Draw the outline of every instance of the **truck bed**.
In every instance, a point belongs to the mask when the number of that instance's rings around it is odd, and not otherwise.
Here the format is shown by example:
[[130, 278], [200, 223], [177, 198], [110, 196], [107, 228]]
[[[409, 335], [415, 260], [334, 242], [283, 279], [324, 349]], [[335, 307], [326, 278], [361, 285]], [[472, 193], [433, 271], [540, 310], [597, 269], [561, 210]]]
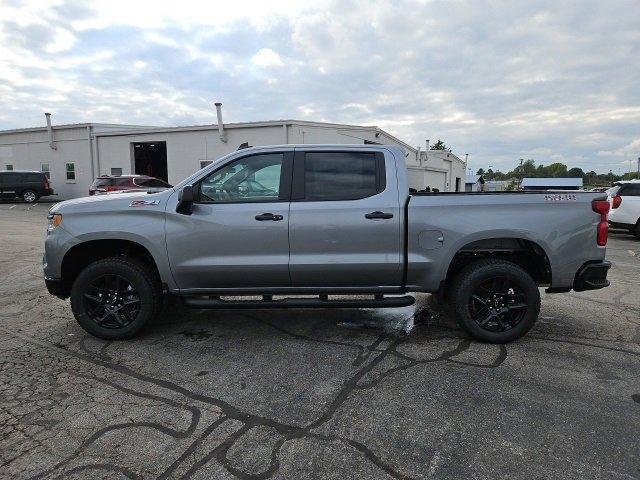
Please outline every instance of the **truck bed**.
[[556, 191], [508, 191], [502, 192], [419, 192], [410, 194], [407, 205], [407, 289], [438, 290], [438, 283], [445, 277], [453, 259], [459, 252], [473, 249], [479, 243], [496, 251], [500, 249], [500, 239], [520, 239], [533, 248], [545, 253], [551, 273], [551, 286], [560, 288], [572, 286], [576, 272], [582, 267], [585, 258], [597, 260], [605, 257], [605, 248], [596, 245], [597, 225], [601, 216], [592, 210], [592, 200], [607, 198], [601, 192]]

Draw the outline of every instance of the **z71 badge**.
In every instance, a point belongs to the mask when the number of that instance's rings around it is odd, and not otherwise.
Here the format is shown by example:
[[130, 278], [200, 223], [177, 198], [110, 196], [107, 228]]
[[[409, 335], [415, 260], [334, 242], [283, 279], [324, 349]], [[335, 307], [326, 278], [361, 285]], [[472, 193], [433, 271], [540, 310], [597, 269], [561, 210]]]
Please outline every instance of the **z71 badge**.
[[545, 195], [544, 200], [553, 202], [560, 201], [576, 201], [577, 199], [576, 195], [574, 194], [547, 194], [549, 195]]
[[150, 206], [157, 205], [159, 204], [159, 200], [133, 200], [130, 204], [129, 206], [131, 207]]

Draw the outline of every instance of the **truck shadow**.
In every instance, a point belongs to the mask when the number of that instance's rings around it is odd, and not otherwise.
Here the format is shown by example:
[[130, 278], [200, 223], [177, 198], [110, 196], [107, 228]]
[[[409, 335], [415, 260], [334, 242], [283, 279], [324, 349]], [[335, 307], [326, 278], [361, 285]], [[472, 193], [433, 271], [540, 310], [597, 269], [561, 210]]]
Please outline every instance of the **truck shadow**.
[[180, 334], [194, 341], [200, 341], [215, 335], [222, 329], [230, 328], [235, 331], [242, 324], [249, 334], [252, 325], [245, 320], [268, 325], [273, 329], [292, 335], [335, 338], [340, 337], [352, 339], [360, 337], [365, 341], [376, 335], [384, 334], [392, 338], [403, 338], [416, 334], [440, 337], [444, 334], [458, 338], [467, 337], [445, 309], [435, 301], [435, 296], [424, 294], [418, 294], [414, 305], [401, 308], [361, 309], [259, 309], [236, 310], [232, 309], [200, 310], [189, 309], [177, 302], [168, 306], [161, 315], [147, 331], [146, 335]]

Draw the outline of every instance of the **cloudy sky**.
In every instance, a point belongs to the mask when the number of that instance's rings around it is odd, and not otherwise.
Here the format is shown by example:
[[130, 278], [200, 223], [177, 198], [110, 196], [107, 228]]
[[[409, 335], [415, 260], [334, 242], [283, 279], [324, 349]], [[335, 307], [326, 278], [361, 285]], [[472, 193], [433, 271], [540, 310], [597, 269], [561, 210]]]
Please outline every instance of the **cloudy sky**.
[[294, 119], [377, 125], [416, 146], [441, 137], [458, 154], [470, 153], [470, 166], [509, 169], [522, 157], [546, 164], [558, 161], [588, 169], [624, 173], [640, 154], [640, 4], [638, 0], [561, 1], [335, 1], [203, 1], [183, 0], [172, 2], [124, 0], [70, 1], [34, 1], [0, 0], [0, 129], [44, 125], [43, 111], [53, 111], [55, 123], [94, 122], [176, 125], [215, 123], [214, 101], [223, 101], [225, 122]]

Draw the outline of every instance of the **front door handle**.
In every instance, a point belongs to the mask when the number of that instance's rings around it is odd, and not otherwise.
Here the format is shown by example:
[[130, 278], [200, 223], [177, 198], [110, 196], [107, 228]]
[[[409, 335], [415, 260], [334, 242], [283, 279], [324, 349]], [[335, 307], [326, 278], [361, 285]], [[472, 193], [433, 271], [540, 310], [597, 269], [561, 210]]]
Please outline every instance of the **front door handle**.
[[283, 220], [284, 217], [281, 215], [275, 215], [271, 213], [263, 213], [255, 216], [255, 219], [259, 221], [278, 221]]
[[391, 213], [385, 213], [380, 211], [377, 211], [366, 214], [365, 213], [365, 218], [370, 219], [389, 219], [393, 218], [393, 214]]

